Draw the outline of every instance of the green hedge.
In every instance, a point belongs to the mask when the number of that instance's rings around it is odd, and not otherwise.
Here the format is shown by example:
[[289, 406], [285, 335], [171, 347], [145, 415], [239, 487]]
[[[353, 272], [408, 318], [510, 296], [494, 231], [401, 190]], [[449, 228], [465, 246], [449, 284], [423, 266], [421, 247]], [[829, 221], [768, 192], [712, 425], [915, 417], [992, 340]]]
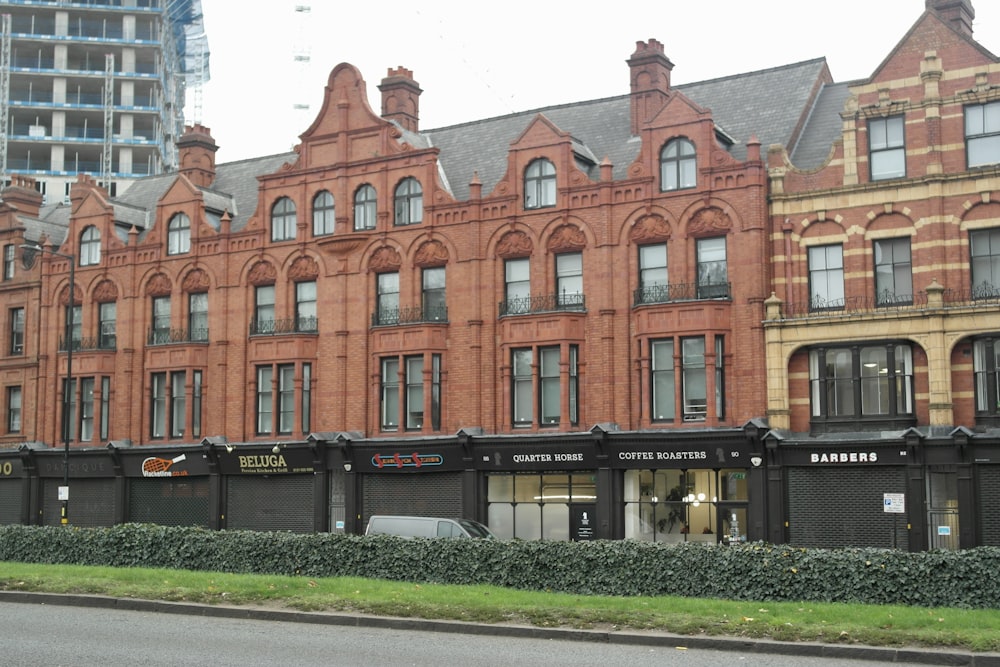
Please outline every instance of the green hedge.
[[961, 551], [906, 552], [873, 548], [803, 549], [757, 543], [729, 547], [696, 543], [673, 545], [632, 541], [559, 542], [507, 540], [427, 539], [408, 540], [395, 537], [212, 530], [125, 523], [111, 528], [73, 528], [0, 525], [0, 561], [160, 568], [319, 577], [349, 576], [451, 584], [486, 584], [523, 589], [620, 596], [679, 596], [755, 600], [831, 601], [939, 607], [1000, 608], [1000, 549], [991, 546]]

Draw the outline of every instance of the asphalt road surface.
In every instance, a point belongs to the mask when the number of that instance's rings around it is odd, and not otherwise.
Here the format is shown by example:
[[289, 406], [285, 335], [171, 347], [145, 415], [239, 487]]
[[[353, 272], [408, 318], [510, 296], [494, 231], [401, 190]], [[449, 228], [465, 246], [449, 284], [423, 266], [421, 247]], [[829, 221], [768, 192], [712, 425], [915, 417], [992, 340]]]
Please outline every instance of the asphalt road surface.
[[764, 667], [861, 667], [872, 662], [791, 655], [763, 655], [754, 653], [600, 643], [589, 641], [502, 637], [485, 635], [214, 617], [208, 616], [45, 604], [0, 602], [0, 664], [4, 667], [135, 667], [210, 665], [214, 667], [296, 666], [329, 666], [506, 667], [656, 666], [713, 667], [730, 665]]

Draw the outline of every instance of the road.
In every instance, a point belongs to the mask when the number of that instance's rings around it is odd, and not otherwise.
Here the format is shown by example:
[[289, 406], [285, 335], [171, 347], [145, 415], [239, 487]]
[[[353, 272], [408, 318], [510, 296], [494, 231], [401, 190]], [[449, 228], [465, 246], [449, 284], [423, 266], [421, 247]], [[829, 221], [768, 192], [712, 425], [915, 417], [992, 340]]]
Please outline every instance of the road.
[[588, 641], [503, 637], [484, 635], [214, 617], [210, 616], [44, 604], [0, 602], [0, 665], [14, 667], [132, 667], [140, 663], [145, 667], [205, 665], [216, 667], [296, 666], [355, 667], [366, 665], [432, 667], [459, 665], [466, 667], [563, 667], [626, 665], [633, 667], [682, 665], [688, 667], [731, 665], [762, 667], [859, 667], [870, 663], [854, 660], [651, 646], [615, 644]]

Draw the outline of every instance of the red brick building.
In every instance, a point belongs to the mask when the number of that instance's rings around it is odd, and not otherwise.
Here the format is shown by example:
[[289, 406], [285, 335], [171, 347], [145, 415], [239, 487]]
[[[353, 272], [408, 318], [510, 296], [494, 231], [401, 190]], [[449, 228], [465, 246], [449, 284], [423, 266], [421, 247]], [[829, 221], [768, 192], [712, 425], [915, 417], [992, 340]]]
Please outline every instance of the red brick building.
[[[822, 59], [675, 88], [662, 44], [640, 41], [628, 60], [629, 94], [430, 130], [419, 127], [419, 85], [406, 68], [391, 69], [380, 84], [381, 113], [372, 111], [362, 74], [346, 63], [331, 71], [322, 108], [293, 153], [218, 165], [209, 128], [191, 127], [182, 141], [179, 173], [141, 180], [113, 200], [85, 177], [73, 189], [71, 206], [43, 207], [26, 182], [5, 191], [0, 226], [5, 255], [2, 310], [12, 342], [0, 359], [9, 471], [0, 481], [0, 521], [54, 523], [64, 460], [71, 460], [70, 522], [84, 526], [139, 520], [236, 528], [360, 531], [373, 513], [461, 515], [486, 521], [500, 536], [559, 539], [626, 537], [661, 541], [781, 539], [789, 488], [782, 455], [808, 427], [807, 347], [816, 344], [786, 312], [807, 293], [802, 280], [810, 233], [822, 238], [832, 204], [812, 212], [817, 190], [834, 199], [855, 186], [886, 215], [885, 189], [858, 176], [860, 149], [837, 140], [841, 106], [852, 93], [866, 105], [882, 93], [833, 82]], [[903, 45], [931, 24], [935, 41], [958, 33], [932, 9], [925, 13]], [[992, 81], [997, 60], [963, 36], [972, 61]], [[892, 428], [931, 424], [938, 402], [917, 398], [915, 417]], [[43, 244], [30, 269], [19, 262], [23, 244]], [[837, 151], [823, 170], [803, 172], [797, 159], [822, 163], [833, 144]], [[840, 342], [857, 331], [824, 329], [820, 339]], [[787, 146], [787, 161], [775, 148], [767, 165], [761, 146]], [[932, 383], [914, 372], [917, 393]], [[917, 349], [912, 364], [928, 363]]]

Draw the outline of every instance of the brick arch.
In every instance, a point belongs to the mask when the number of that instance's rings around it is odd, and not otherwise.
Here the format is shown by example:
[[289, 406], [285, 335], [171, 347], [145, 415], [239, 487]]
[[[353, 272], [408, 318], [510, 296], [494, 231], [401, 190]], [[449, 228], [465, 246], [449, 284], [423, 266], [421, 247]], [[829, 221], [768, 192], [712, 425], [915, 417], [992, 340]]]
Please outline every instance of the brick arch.
[[398, 270], [402, 264], [401, 256], [397, 250], [388, 246], [381, 246], [373, 252], [369, 265], [370, 269], [377, 272]]
[[696, 211], [689, 219], [686, 226], [686, 232], [689, 237], [716, 236], [733, 231], [733, 222], [730, 215], [717, 206], [707, 206]]
[[557, 253], [579, 251], [586, 247], [587, 243], [586, 236], [580, 228], [573, 224], [565, 223], [555, 229], [548, 239], [547, 246], [547, 250], [553, 253]]
[[119, 294], [116, 284], [109, 280], [103, 280], [95, 286], [93, 293], [93, 300], [99, 303], [106, 303], [113, 302], [118, 300]]
[[672, 230], [670, 224], [661, 216], [657, 214], [649, 214], [643, 216], [636, 221], [631, 228], [629, 234], [629, 241], [636, 245], [661, 242], [665, 242], [669, 240], [672, 234]]
[[185, 277], [182, 283], [182, 288], [184, 292], [194, 293], [207, 291], [210, 286], [210, 280], [208, 275], [203, 269], [192, 269]]
[[277, 279], [277, 272], [273, 264], [267, 261], [258, 261], [250, 270], [248, 274], [248, 283], [257, 286], [274, 284]]
[[[83, 302], [83, 296], [82, 291], [79, 285], [74, 285], [73, 294], [73, 305], [81, 305]], [[69, 305], [69, 284], [60, 291], [59, 302], [61, 306], [65, 307]]]
[[534, 249], [534, 245], [530, 237], [522, 231], [516, 230], [505, 233], [501, 238], [497, 244], [496, 253], [499, 257], [506, 258], [513, 258], [526, 257], [531, 255]]
[[157, 273], [151, 277], [146, 286], [146, 296], [154, 297], [159, 296], [165, 296], [170, 294], [172, 290], [172, 282], [164, 273]]
[[428, 240], [419, 247], [415, 255], [414, 262], [416, 266], [423, 267], [430, 267], [441, 266], [447, 264], [450, 258], [447, 248], [440, 241], [434, 240]]
[[320, 275], [319, 266], [314, 258], [307, 256], [300, 256], [294, 260], [288, 272], [289, 278], [294, 282], [314, 280]]

